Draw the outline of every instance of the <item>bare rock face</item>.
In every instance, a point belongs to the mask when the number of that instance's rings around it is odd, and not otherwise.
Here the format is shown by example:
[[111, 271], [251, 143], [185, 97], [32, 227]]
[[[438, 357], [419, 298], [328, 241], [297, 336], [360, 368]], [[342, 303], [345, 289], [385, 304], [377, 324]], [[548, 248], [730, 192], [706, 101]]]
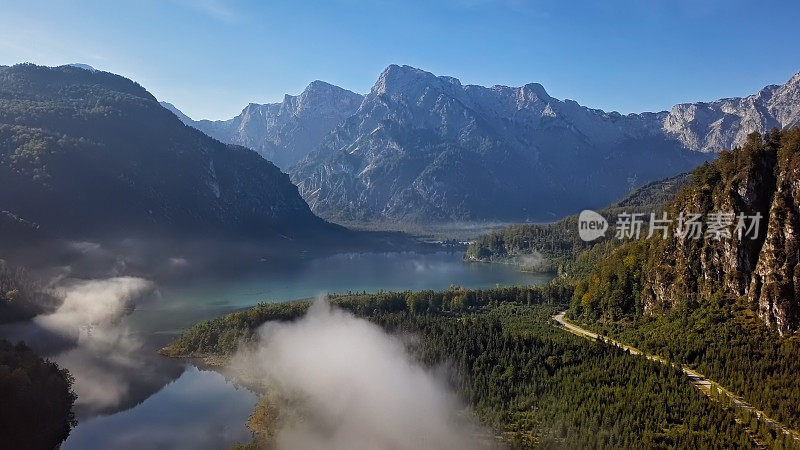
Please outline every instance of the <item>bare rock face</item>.
[[[681, 165], [702, 162], [692, 156], [716, 153], [745, 143], [748, 133], [792, 126], [800, 120], [800, 73], [782, 85], [767, 86], [754, 95], [711, 102], [676, 105], [671, 111], [625, 115], [585, 107], [572, 100], [553, 99], [540, 84], [533, 83], [520, 87], [462, 85], [456, 78], [435, 75], [412, 67], [391, 65], [381, 75], [356, 112], [329, 133], [320, 145], [288, 172], [314, 211], [327, 219], [349, 222], [418, 222], [500, 220], [520, 221], [545, 220], [581, 209], [606, 204], [647, 181], [674, 175]], [[703, 254], [710, 260], [721, 255], [697, 252], [697, 259]], [[737, 285], [746, 284], [740, 276]]]
[[519, 87], [462, 85], [458, 79], [406, 66], [391, 65], [381, 73], [370, 92], [363, 96], [323, 82], [313, 82], [300, 96], [287, 96], [282, 103], [247, 106], [238, 117], [224, 121], [194, 121], [165, 103], [182, 121], [222, 141], [250, 147], [288, 173], [315, 213], [332, 220], [345, 222], [418, 223], [474, 221], [547, 221], [587, 208], [597, 208], [616, 200], [640, 185], [692, 169], [714, 153], [744, 144], [749, 133], [789, 127], [800, 123], [800, 73], [784, 84], [767, 86], [751, 96], [677, 105], [668, 111], [624, 115], [585, 107], [575, 101], [552, 98], [541, 84], [532, 83]]
[[695, 170], [693, 183], [675, 198], [669, 208], [670, 218], [698, 212], [706, 218], [709, 213], [722, 211], [761, 217], [757, 229], [750, 229], [749, 221], [741, 239], [735, 235], [737, 219], [733, 222], [731, 238], [716, 240], [706, 235], [700, 239], [671, 235], [667, 239], [648, 242], [645, 274], [642, 281], [643, 313], [651, 314], [670, 309], [686, 301], [702, 302], [717, 294], [736, 297], [745, 296], [758, 307], [760, 316], [767, 325], [784, 335], [800, 329], [800, 127], [784, 132], [773, 131], [763, 138], [755, 134], [749, 136], [743, 148], [720, 154], [718, 160]]
[[800, 72], [784, 84], [767, 86], [757, 93], [746, 97], [721, 99], [713, 102], [702, 102], [675, 105], [663, 119], [663, 130], [666, 135], [674, 137], [690, 149], [703, 152], [716, 152], [745, 144], [748, 133], [755, 132], [763, 133], [773, 128], [785, 129], [800, 124]]
[[384, 222], [447, 222], [501, 220], [550, 220], [589, 207], [607, 204], [649, 181], [674, 175], [699, 164], [705, 156], [682, 148], [678, 141], [662, 138], [658, 114], [624, 116], [584, 107], [573, 101], [554, 99], [539, 84], [531, 83], [520, 87], [463, 85], [455, 78], [435, 75], [412, 67], [391, 65], [381, 75], [355, 114], [336, 127], [317, 148], [289, 171], [292, 178], [316, 214], [335, 221]]
[[[760, 137], [753, 135], [743, 151], [721, 153], [718, 162], [698, 169], [694, 174], [694, 181], [691, 187], [683, 191], [671, 204], [669, 214], [670, 218], [687, 217], [691, 214], [700, 214], [704, 221], [711, 214], [717, 212], [743, 213], [749, 216], [758, 214], [762, 217], [760, 234], [739, 239], [734, 236], [717, 240], [705, 234], [705, 228], [699, 237], [691, 233], [670, 235], [666, 240], [657, 240], [652, 245], [654, 266], [645, 285], [644, 311], [648, 313], [659, 309], [668, 309], [685, 300], [689, 296], [699, 300], [707, 298], [720, 291], [736, 296], [747, 295], [752, 274], [755, 270], [764, 239], [766, 223], [775, 183], [773, 172], [775, 163], [775, 149], [764, 150]], [[731, 229], [733, 235], [738, 220], [734, 217]]]
[[750, 287], [749, 297], [758, 304], [760, 314], [764, 321], [782, 334], [796, 330], [800, 323], [800, 202], [800, 156], [796, 140], [793, 147], [783, 146], [778, 155], [778, 173], [776, 189], [769, 213], [769, 219], [766, 237]]
[[198, 129], [222, 142], [244, 146], [252, 149], [284, 171], [311, 152], [322, 140], [337, 125], [356, 111], [362, 100], [362, 96], [342, 88], [320, 81], [314, 81], [298, 96], [286, 95], [281, 103], [259, 104], [252, 103], [245, 107], [238, 116], [224, 121], [194, 120], [185, 115], [171, 104], [162, 102], [162, 106], [170, 110], [186, 124]]

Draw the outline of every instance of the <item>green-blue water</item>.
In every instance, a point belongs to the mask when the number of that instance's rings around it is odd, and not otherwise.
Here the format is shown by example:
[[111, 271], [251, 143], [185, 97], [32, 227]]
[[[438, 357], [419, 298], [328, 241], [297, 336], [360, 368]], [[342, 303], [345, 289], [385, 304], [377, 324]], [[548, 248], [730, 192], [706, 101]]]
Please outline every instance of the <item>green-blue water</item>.
[[430, 253], [399, 252], [395, 253], [349, 253], [320, 258], [302, 259], [289, 261], [267, 261], [259, 263], [262, 267], [241, 275], [199, 278], [173, 286], [161, 286], [156, 296], [137, 306], [136, 311], [128, 318], [142, 331], [161, 333], [175, 332], [208, 317], [215, 317], [225, 312], [254, 305], [262, 301], [284, 301], [314, 297], [328, 293], [392, 290], [446, 289], [452, 285], [474, 288], [494, 287], [498, 285], [539, 284], [548, 282], [553, 275], [525, 273], [510, 265], [463, 262], [459, 252], [442, 252]]
[[[99, 416], [84, 416], [63, 447], [67, 449], [112, 448], [218, 448], [249, 440], [249, 433], [244, 425], [256, 401], [255, 394], [233, 384], [215, 372], [199, 370], [183, 362], [170, 360], [156, 355], [157, 349], [178, 335], [180, 330], [198, 321], [266, 301], [282, 301], [350, 291], [445, 289], [452, 285], [476, 288], [521, 284], [541, 284], [551, 279], [552, 275], [523, 273], [510, 266], [464, 262], [458, 252], [418, 253], [389, 253], [341, 254], [327, 257], [300, 259], [289, 261], [261, 261], [254, 270], [222, 276], [203, 276], [159, 286], [155, 295], [139, 303], [120, 325], [143, 342], [141, 351], [146, 353], [147, 367], [109, 375], [123, 378], [130, 388], [118, 411]], [[148, 382], [137, 379], [138, 373], [148, 372]]]

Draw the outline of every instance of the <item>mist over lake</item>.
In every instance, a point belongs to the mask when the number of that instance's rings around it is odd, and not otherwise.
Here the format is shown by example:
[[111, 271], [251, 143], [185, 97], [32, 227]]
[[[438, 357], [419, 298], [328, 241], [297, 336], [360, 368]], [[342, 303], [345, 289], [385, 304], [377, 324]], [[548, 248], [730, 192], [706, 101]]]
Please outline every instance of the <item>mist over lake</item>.
[[[104, 325], [104, 329], [118, 333], [121, 338], [104, 344], [81, 346], [87, 340], [77, 340], [77, 347], [51, 351], [50, 355], [75, 372], [77, 386], [116, 386], [115, 391], [101, 390], [113, 398], [103, 397], [99, 404], [78, 403], [79, 423], [63, 448], [126, 448], [159, 445], [182, 448], [213, 448], [247, 441], [248, 433], [244, 425], [252, 410], [256, 395], [213, 371], [197, 369], [185, 362], [157, 355], [157, 350], [179, 335], [182, 330], [199, 321], [251, 306], [261, 302], [277, 302], [308, 298], [331, 293], [419, 290], [426, 289], [442, 290], [454, 285], [472, 288], [490, 288], [498, 285], [543, 284], [553, 277], [549, 274], [525, 273], [506, 265], [463, 262], [460, 252], [438, 251], [434, 252], [381, 252], [343, 253], [316, 257], [306, 253], [295, 257], [257, 259], [236, 271], [190, 273], [188, 277], [172, 276], [156, 281], [142, 279], [137, 284], [152, 284], [152, 289], [131, 301], [126, 311]], [[19, 336], [30, 331], [27, 325], [6, 325], [4, 332]], [[110, 354], [126, 358], [124, 365], [117, 367], [99, 362]], [[153, 429], [170, 428], [170, 433], [161, 435]], [[203, 430], [204, 439], [195, 439], [198, 430]], [[79, 358], [73, 360], [76, 349], [80, 349]], [[86, 364], [93, 360], [99, 361], [94, 367]], [[180, 264], [190, 266], [191, 259]]]
[[641, 2], [545, 2], [514, 0], [236, 2], [224, 0], [122, 2], [31, 0], [0, 5], [0, 450], [359, 450], [800, 449], [800, 51], [796, 34], [800, 2], [711, 1]]

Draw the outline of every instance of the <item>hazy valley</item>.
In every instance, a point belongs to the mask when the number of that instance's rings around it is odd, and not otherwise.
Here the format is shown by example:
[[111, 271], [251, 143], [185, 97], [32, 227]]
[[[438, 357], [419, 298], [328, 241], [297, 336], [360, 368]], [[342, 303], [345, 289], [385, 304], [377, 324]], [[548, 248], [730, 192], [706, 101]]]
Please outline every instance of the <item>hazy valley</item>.
[[[314, 42], [302, 35], [303, 21], [265, 24], [283, 5], [242, 18], [222, 3], [172, 4], [149, 16], [155, 26], [175, 8], [182, 12], [145, 55], [170, 54], [175, 71], [203, 53], [175, 37], [211, 15], [223, 25], [202, 24], [202, 30], [234, 29], [251, 37], [203, 47], [219, 59], [191, 77], [163, 82], [157, 64], [141, 64], [136, 53], [126, 53], [129, 78], [83, 64], [49, 66], [26, 63], [0, 67], [0, 447], [17, 449], [350, 449], [707, 448], [800, 449], [800, 77], [738, 97], [678, 104], [663, 111], [622, 114], [551, 96], [542, 84], [480, 86], [406, 65], [385, 65], [391, 51], [369, 59], [371, 39], [352, 40], [347, 47], [383, 71], [352, 90], [317, 80], [273, 103], [250, 103], [228, 120], [205, 120], [181, 111], [212, 111], [253, 92], [252, 83], [301, 86], [321, 71], [281, 63], [299, 41], [320, 60], [328, 43], [356, 30], [377, 40], [388, 35], [392, 14], [354, 25], [336, 22], [336, 32]], [[353, 55], [328, 68], [332, 80], [355, 80], [349, 73], [365, 68]], [[439, 45], [420, 27], [419, 36], [395, 35], [405, 41], [423, 40], [422, 55]], [[584, 83], [602, 84], [603, 63], [590, 66]], [[556, 64], [563, 51], [535, 59], [536, 65]], [[603, 39], [580, 32], [587, 50]], [[509, 6], [469, 5], [492, 14]], [[493, 44], [464, 38], [457, 48]]]

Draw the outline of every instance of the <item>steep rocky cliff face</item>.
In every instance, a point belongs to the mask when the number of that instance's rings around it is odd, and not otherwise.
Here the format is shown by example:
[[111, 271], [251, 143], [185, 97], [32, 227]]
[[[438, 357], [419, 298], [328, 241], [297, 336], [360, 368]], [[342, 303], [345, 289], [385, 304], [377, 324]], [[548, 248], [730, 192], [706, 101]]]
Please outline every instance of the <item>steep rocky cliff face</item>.
[[727, 98], [709, 102], [688, 103], [675, 105], [663, 119], [662, 127], [665, 134], [677, 139], [688, 148], [704, 152], [714, 152], [743, 145], [751, 132], [765, 132], [773, 128], [783, 129], [800, 124], [800, 72], [782, 85], [772, 85], [765, 87], [757, 93], [746, 97]]
[[777, 155], [777, 181], [769, 216], [768, 229], [763, 247], [749, 287], [749, 298], [758, 304], [760, 315], [768, 325], [773, 326], [782, 333], [797, 330], [800, 326], [800, 143], [799, 131], [795, 129], [791, 134], [793, 139], [786, 138]]
[[272, 105], [250, 105], [237, 117], [224, 121], [194, 121], [167, 103], [163, 104], [183, 121], [222, 141], [251, 147], [290, 175], [316, 214], [341, 222], [373, 222], [379, 224], [490, 221], [549, 221], [584, 208], [598, 208], [647, 183], [692, 169], [718, 151], [743, 145], [749, 133], [788, 128], [800, 124], [800, 73], [781, 85], [770, 85], [749, 96], [675, 105], [670, 111], [624, 115], [585, 107], [575, 101], [552, 98], [541, 84], [532, 83], [519, 87], [462, 85], [458, 79], [406, 66], [391, 65], [381, 74], [370, 92], [364, 96], [321, 82], [313, 82], [302, 94]]
[[[728, 228], [731, 235], [717, 240], [704, 229], [699, 237], [690, 231], [688, 223], [684, 229], [687, 233], [678, 233], [677, 224], [666, 240], [653, 240], [651, 254], [664, 256], [653, 260], [644, 295], [644, 312], [671, 307], [687, 298], [687, 293], [695, 294], [696, 299], [707, 298], [721, 289], [735, 296], [745, 295], [764, 240], [766, 220], [761, 218], [759, 234], [736, 238], [737, 214], [767, 218], [774, 185], [775, 147], [771, 144], [764, 145], [754, 134], [741, 151], [721, 153], [717, 162], [697, 169], [691, 186], [680, 193], [668, 208], [668, 216], [674, 219], [681, 217], [689, 218], [691, 214], [700, 214], [705, 228], [710, 214], [721, 212], [733, 214], [732, 223]], [[749, 226], [750, 221], [744, 220], [743, 225]]]
[[[785, 132], [773, 131], [763, 137], [752, 133], [742, 148], [721, 153], [714, 163], [704, 165], [694, 171], [692, 183], [681, 191], [665, 210], [674, 221], [666, 239], [657, 238], [630, 242], [611, 253], [598, 265], [593, 276], [579, 287], [576, 301], [596, 315], [653, 314], [687, 304], [701, 303], [712, 298], [748, 297], [764, 322], [782, 334], [800, 329], [800, 129], [795, 128]], [[728, 213], [730, 218], [723, 220], [730, 235], [722, 235], [717, 239], [709, 226], [715, 213]], [[682, 228], [677, 219], [682, 216], [688, 218], [690, 214], [700, 214], [702, 226], [699, 236], [691, 231], [685, 220]]]
[[193, 120], [169, 103], [162, 102], [162, 106], [173, 112], [186, 124], [192, 126], [225, 143], [240, 145], [253, 149], [266, 159], [285, 171], [313, 150], [331, 130], [357, 110], [362, 100], [362, 96], [342, 88], [320, 81], [313, 81], [299, 96], [285, 95], [283, 102], [268, 104], [248, 104], [237, 117], [225, 121]]
[[333, 130], [316, 149], [288, 172], [314, 211], [322, 216], [336, 221], [383, 222], [448, 222], [494, 220], [537, 221], [548, 220], [589, 207], [605, 205], [647, 182], [692, 169], [704, 159], [704, 155], [683, 149], [678, 141], [661, 137], [658, 114], [622, 115], [583, 107], [575, 101], [553, 99], [541, 85], [533, 83], [520, 87], [463, 85], [455, 78], [435, 75], [412, 67], [389, 65], [366, 96], [356, 113]]

